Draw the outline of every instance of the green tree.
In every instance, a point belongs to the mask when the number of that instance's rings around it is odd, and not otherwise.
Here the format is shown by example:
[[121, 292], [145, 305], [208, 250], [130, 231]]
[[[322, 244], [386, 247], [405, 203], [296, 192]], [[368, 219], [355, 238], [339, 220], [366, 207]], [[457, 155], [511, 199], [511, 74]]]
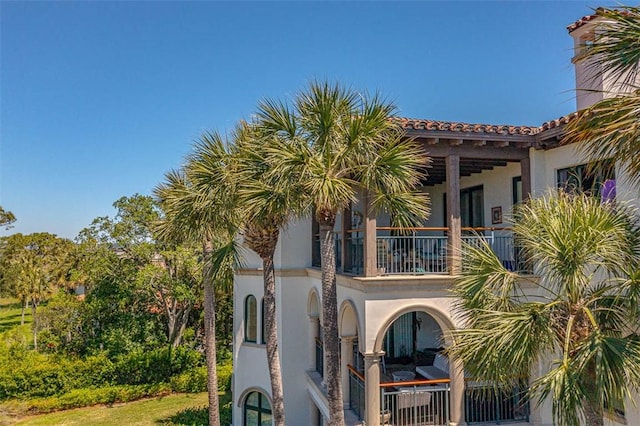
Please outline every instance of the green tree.
[[561, 192], [532, 200], [517, 210], [513, 227], [514, 236], [525, 256], [533, 262], [538, 279], [528, 279], [506, 269], [489, 247], [465, 246], [463, 274], [454, 287], [458, 312], [466, 323], [466, 328], [453, 332], [454, 342], [449, 350], [452, 356], [463, 362], [466, 372], [480, 380], [491, 380], [503, 385], [512, 385], [516, 377], [526, 377], [540, 365], [551, 359], [549, 369], [531, 382], [529, 397], [539, 402], [548, 398], [551, 402], [554, 420], [559, 426], [603, 425], [603, 412], [623, 405], [626, 398], [640, 388], [640, 339], [637, 332], [640, 326], [639, 306], [640, 282], [637, 268], [640, 250], [640, 226], [633, 212], [613, 203], [603, 204], [598, 199], [583, 195], [572, 195]]
[[0, 226], [5, 226], [5, 229], [10, 229], [12, 224], [16, 221], [16, 218], [14, 214], [10, 211], [5, 211], [0, 205]]
[[340, 372], [336, 280], [336, 263], [334, 251], [334, 228], [337, 215], [364, 192], [374, 211], [386, 210], [401, 227], [416, 224], [428, 214], [428, 196], [415, 190], [424, 174], [428, 159], [422, 149], [410, 139], [406, 138], [403, 131], [392, 119], [396, 107], [378, 95], [368, 96], [342, 86], [325, 82], [312, 82], [307, 89], [298, 94], [293, 108], [273, 102], [263, 107], [260, 116], [263, 126], [288, 137], [272, 153], [276, 166], [272, 173], [287, 180], [300, 182], [313, 207], [313, 213], [320, 226], [323, 314], [323, 337], [326, 359], [326, 377], [331, 425], [343, 425], [344, 419]]
[[18, 233], [5, 238], [0, 261], [3, 285], [10, 293], [21, 301], [23, 308], [23, 322], [25, 309], [30, 303], [34, 320], [33, 327], [33, 339], [34, 347], [37, 351], [37, 336], [38, 324], [37, 309], [39, 305], [57, 291], [60, 287], [64, 286], [69, 276], [71, 267], [71, 255], [73, 248], [73, 242], [48, 233], [37, 233], [25, 235]]
[[238, 229], [236, 194], [235, 186], [229, 175], [231, 157], [224, 140], [219, 134], [207, 133], [202, 135], [195, 147], [195, 152], [189, 157], [183, 170], [170, 172], [165, 175], [165, 181], [156, 187], [154, 192], [166, 214], [166, 219], [159, 224], [158, 231], [162, 238], [195, 242], [199, 242], [202, 246], [203, 263], [202, 284], [204, 291], [204, 311], [205, 347], [208, 375], [209, 407], [209, 425], [220, 426], [220, 419], [216, 363], [217, 358], [216, 343], [216, 304], [215, 291], [218, 286], [230, 287], [232, 276], [233, 255], [238, 252], [234, 239]]
[[290, 219], [300, 216], [304, 210], [306, 197], [299, 181], [273, 172], [276, 167], [272, 153], [280, 149], [290, 138], [295, 136], [295, 128], [291, 127], [288, 132], [273, 132], [271, 117], [287, 112], [279, 110], [277, 105], [270, 101], [266, 101], [261, 104], [256, 122], [251, 124], [241, 123], [234, 136], [234, 171], [232, 175], [235, 180], [238, 193], [237, 201], [242, 215], [240, 219], [243, 237], [248, 247], [259, 255], [262, 261], [264, 288], [264, 303], [265, 341], [271, 388], [271, 406], [274, 424], [280, 426], [285, 425], [285, 415], [281, 368], [278, 349], [276, 291], [276, 283], [274, 267], [274, 255], [281, 229], [285, 227]]
[[[97, 217], [91, 225], [80, 233], [79, 239], [86, 252], [84, 274], [78, 274], [85, 280], [92, 275], [100, 283], [110, 276], [118, 278], [119, 285], [131, 287], [132, 293], [124, 293], [135, 299], [148, 305], [147, 310], [161, 313], [164, 323], [169, 344], [176, 348], [180, 344], [194, 305], [201, 298], [200, 283], [200, 266], [198, 262], [199, 252], [190, 245], [182, 245], [178, 242], [167, 240], [159, 241], [155, 233], [156, 226], [163, 220], [163, 212], [152, 197], [138, 194], [128, 197], [121, 197], [113, 205], [116, 209], [115, 217]], [[129, 276], [122, 275], [126, 271], [131, 272]]]
[[619, 163], [636, 183], [640, 178], [640, 105], [640, 90], [637, 79], [640, 68], [640, 8], [625, 6], [617, 8], [598, 8], [594, 13], [601, 18], [593, 42], [577, 56], [577, 62], [585, 62], [592, 73], [594, 79], [605, 79], [610, 83], [603, 95], [604, 99], [579, 112], [577, 117], [567, 125], [563, 143], [578, 143], [578, 147], [594, 161], [614, 159], [624, 159]]

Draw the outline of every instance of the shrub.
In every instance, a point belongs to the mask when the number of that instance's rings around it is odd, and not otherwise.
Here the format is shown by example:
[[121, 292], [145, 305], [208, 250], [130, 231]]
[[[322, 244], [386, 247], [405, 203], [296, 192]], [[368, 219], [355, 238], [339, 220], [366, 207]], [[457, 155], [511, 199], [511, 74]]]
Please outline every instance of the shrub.
[[170, 381], [172, 389], [176, 392], [194, 393], [207, 391], [207, 367], [199, 367], [194, 369], [193, 369], [172, 377]]
[[11, 410], [14, 414], [37, 414], [101, 404], [112, 404], [118, 402], [127, 402], [147, 397], [167, 395], [172, 392], [168, 384], [156, 384], [154, 385], [122, 386], [110, 386], [99, 388], [91, 388], [75, 389], [59, 396], [52, 396], [44, 398], [36, 398], [28, 400], [17, 401], [13, 401], [3, 404], [3, 408]]
[[[201, 407], [199, 408], [188, 408], [180, 411], [159, 424], [166, 426], [205, 426], [209, 424], [208, 417], [208, 407]], [[221, 423], [222, 424], [229, 424], [227, 423]]]
[[160, 383], [169, 381], [172, 375], [179, 374], [195, 367], [202, 365], [203, 359], [202, 355], [197, 351], [179, 347], [172, 350], [166, 347], [151, 351], [143, 352], [135, 352], [121, 357], [117, 363], [117, 382], [120, 384], [129, 384]]
[[230, 360], [218, 365], [217, 370], [218, 390], [226, 392], [231, 389], [231, 382], [233, 370], [233, 366]]

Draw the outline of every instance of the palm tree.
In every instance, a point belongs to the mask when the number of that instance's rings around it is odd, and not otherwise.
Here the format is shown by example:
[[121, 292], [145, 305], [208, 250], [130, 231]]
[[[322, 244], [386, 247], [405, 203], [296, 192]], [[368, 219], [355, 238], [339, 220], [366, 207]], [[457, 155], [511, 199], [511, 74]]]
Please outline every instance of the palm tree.
[[229, 179], [228, 170], [230, 156], [223, 138], [215, 133], [204, 133], [195, 147], [195, 151], [188, 159], [182, 171], [172, 171], [166, 174], [165, 182], [156, 187], [154, 191], [168, 218], [157, 226], [160, 237], [173, 240], [198, 241], [203, 245], [204, 268], [203, 270], [205, 343], [208, 377], [209, 407], [209, 425], [220, 426], [216, 358], [215, 309], [215, 285], [228, 284], [232, 279], [232, 257], [236, 251], [234, 239], [237, 231], [237, 211], [233, 181]]
[[535, 266], [538, 279], [527, 279], [507, 270], [489, 247], [465, 246], [463, 274], [453, 289], [457, 299], [457, 312], [466, 323], [466, 328], [454, 331], [450, 354], [462, 362], [470, 376], [508, 386], [520, 377], [528, 377], [535, 367], [551, 359], [548, 371], [531, 382], [528, 397], [539, 402], [550, 398], [554, 420], [559, 426], [603, 425], [603, 412], [622, 406], [627, 398], [640, 387], [640, 319], [639, 315], [640, 275], [637, 270], [640, 252], [640, 224], [632, 211], [613, 203], [602, 203], [593, 196], [551, 193], [522, 205], [515, 214], [513, 232], [525, 255]]
[[624, 159], [622, 166], [634, 182], [638, 182], [640, 178], [640, 108], [640, 90], [637, 79], [640, 68], [640, 8], [624, 6], [619, 8], [598, 8], [595, 13], [603, 19], [596, 32], [594, 41], [577, 56], [578, 61], [585, 62], [592, 71], [593, 78], [605, 78], [612, 83], [610, 89], [602, 94], [606, 98], [577, 113], [577, 118], [568, 123], [563, 143], [578, 143], [580, 149], [595, 161], [614, 159]]
[[242, 212], [242, 231], [246, 245], [258, 254], [263, 264], [264, 294], [264, 318], [265, 342], [271, 386], [272, 413], [274, 424], [278, 426], [285, 426], [285, 415], [281, 368], [278, 350], [277, 323], [275, 289], [274, 255], [281, 228], [285, 227], [289, 219], [299, 216], [304, 209], [304, 197], [298, 181], [271, 173], [273, 166], [271, 153], [282, 144], [280, 135], [266, 130], [259, 121], [252, 124], [240, 123], [234, 135], [235, 148], [234, 155], [235, 166], [233, 176], [236, 180], [238, 191], [238, 202]]
[[265, 131], [283, 136], [275, 142], [281, 144], [270, 153], [276, 165], [273, 175], [299, 182], [313, 205], [313, 213], [320, 226], [322, 276], [323, 338], [326, 361], [325, 381], [327, 388], [331, 425], [343, 425], [344, 419], [340, 373], [336, 280], [336, 262], [334, 254], [334, 227], [338, 213], [357, 199], [359, 192], [369, 191], [372, 207], [376, 210], [386, 209], [402, 225], [413, 224], [427, 215], [427, 196], [415, 190], [424, 174], [427, 158], [422, 150], [413, 142], [405, 138], [402, 132], [392, 120], [395, 107], [377, 95], [370, 97], [336, 84], [313, 82], [296, 98], [294, 109], [278, 101], [267, 101], [261, 106], [258, 116]]

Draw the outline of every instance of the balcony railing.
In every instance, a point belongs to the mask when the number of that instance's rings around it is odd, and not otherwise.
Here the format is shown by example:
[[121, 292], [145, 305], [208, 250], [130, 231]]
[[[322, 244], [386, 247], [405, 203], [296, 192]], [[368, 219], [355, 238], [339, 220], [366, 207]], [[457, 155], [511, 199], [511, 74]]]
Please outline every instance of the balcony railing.
[[[377, 227], [376, 254], [378, 275], [404, 275], [447, 274], [448, 245], [447, 228], [409, 228]], [[529, 272], [530, 268], [523, 256], [521, 250], [514, 241], [511, 230], [507, 228], [463, 228], [462, 242], [466, 244], [477, 245], [484, 239], [509, 271]], [[357, 229], [346, 232], [345, 257], [342, 256], [343, 246], [340, 232], [336, 232], [335, 245], [336, 264], [339, 271], [357, 275], [363, 273], [364, 263], [364, 245], [363, 230]], [[314, 236], [314, 253], [313, 266], [320, 266], [319, 249], [319, 238]]]
[[[422, 380], [380, 383], [381, 425], [426, 426], [444, 426], [450, 423], [450, 379]], [[506, 423], [529, 422], [530, 407], [525, 395], [528, 389], [528, 384], [526, 378], [511, 386], [496, 387], [465, 378], [465, 420], [467, 424], [484, 425]], [[365, 379], [361, 372], [348, 365], [350, 405], [351, 409], [362, 421], [365, 416], [366, 405], [365, 392]]]
[[[419, 380], [408, 382], [400, 382], [380, 383], [381, 408], [380, 419], [380, 425], [417, 426], [443, 426], [448, 425], [450, 416], [449, 407], [449, 379], [443, 380]], [[363, 421], [366, 407], [365, 392], [365, 380], [363, 375], [350, 365], [349, 374], [350, 408]]]
[[383, 411], [381, 424], [428, 426], [444, 426], [449, 425], [450, 413], [449, 394], [450, 396], [449, 379], [444, 380], [423, 380], [408, 382], [381, 383], [381, 404]]
[[498, 424], [508, 422], [528, 422], [530, 413], [529, 403], [524, 396], [528, 388], [527, 379], [522, 379], [517, 383], [509, 387], [500, 387], [486, 386], [467, 380], [465, 391], [465, 419], [468, 424]]
[[364, 376], [353, 367], [349, 365], [348, 367], [349, 373], [349, 401], [351, 410], [357, 415], [360, 420], [364, 419], [365, 411], [365, 399]]

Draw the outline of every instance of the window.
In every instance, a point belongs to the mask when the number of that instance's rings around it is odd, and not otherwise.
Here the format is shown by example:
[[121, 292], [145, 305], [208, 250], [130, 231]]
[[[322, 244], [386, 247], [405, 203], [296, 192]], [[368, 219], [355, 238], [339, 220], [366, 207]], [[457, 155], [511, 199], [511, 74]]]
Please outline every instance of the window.
[[265, 317], [266, 313], [265, 310], [265, 302], [264, 298], [262, 298], [261, 303], [261, 342], [262, 344], [266, 344], [266, 330], [265, 323], [266, 325]]
[[483, 188], [481, 185], [476, 187], [464, 189], [460, 191], [460, 202], [461, 224], [462, 227], [484, 227], [484, 217]]
[[253, 295], [249, 295], [245, 300], [245, 337], [244, 341], [255, 343], [257, 342], [257, 303], [256, 299]]
[[244, 406], [244, 426], [272, 426], [272, 414], [270, 404], [267, 398], [261, 392], [251, 392], [246, 398]]
[[593, 196], [600, 197], [605, 200], [614, 200], [616, 193], [615, 173], [611, 163], [603, 163], [591, 166], [586, 164], [560, 169], [557, 172], [557, 187], [571, 193], [585, 193]]
[[512, 197], [513, 205], [516, 205], [522, 202], [523, 198], [522, 191], [522, 180], [521, 176], [517, 176], [512, 179]]
[[[483, 185], [460, 190], [460, 211], [461, 227], [484, 227], [484, 213], [483, 190]], [[448, 224], [447, 200], [446, 193], [443, 194], [444, 216], [444, 223]]]

